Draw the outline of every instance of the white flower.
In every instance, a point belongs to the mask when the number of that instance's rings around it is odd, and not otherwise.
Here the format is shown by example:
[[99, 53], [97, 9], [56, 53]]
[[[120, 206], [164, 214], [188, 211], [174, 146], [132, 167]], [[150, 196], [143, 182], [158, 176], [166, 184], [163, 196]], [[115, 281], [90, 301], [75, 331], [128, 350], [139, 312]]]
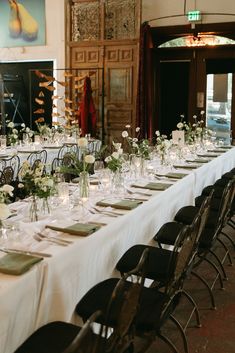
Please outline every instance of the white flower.
[[107, 156], [105, 159], [105, 162], [108, 163], [112, 160], [111, 156]]
[[23, 183], [19, 183], [18, 186], [19, 189], [24, 188], [24, 184]]
[[26, 124], [25, 126], [25, 123], [22, 123], [21, 126], [23, 128], [25, 128]]
[[197, 119], [197, 115], [193, 115], [193, 119]]
[[12, 132], [14, 134], [18, 134], [18, 130], [17, 129], [13, 129]]
[[134, 143], [138, 142], [138, 139], [137, 138], [133, 138], [132, 142], [136, 142]]
[[118, 159], [119, 157], [119, 153], [117, 152], [113, 152], [112, 155], [113, 158]]
[[84, 159], [85, 161], [85, 163], [92, 164], [95, 162], [95, 157], [92, 155], [86, 155]]
[[4, 185], [0, 188], [0, 190], [10, 195], [11, 196], [13, 196], [13, 193], [12, 193], [14, 189], [14, 187], [10, 185], [6, 184]]
[[138, 148], [138, 144], [134, 142], [133, 142], [132, 146], [135, 148]]
[[84, 148], [88, 146], [88, 140], [84, 137], [78, 139], [78, 143], [77, 143], [79, 147]]
[[121, 148], [120, 147], [117, 151], [118, 154], [121, 155], [123, 154], [123, 149]]
[[6, 204], [2, 203], [0, 203], [0, 220], [4, 220], [8, 218], [11, 214], [11, 213], [8, 206]]
[[16, 139], [18, 138], [18, 135], [14, 134], [13, 133], [13, 138]]
[[202, 110], [200, 113], [202, 115], [206, 112]]
[[180, 117], [183, 118], [184, 118], [184, 114], [181, 114]]
[[25, 131], [27, 132], [25, 133], [29, 133], [30, 132], [30, 128], [28, 126]]
[[136, 127], [136, 132], [139, 132], [140, 131], [140, 127]]
[[179, 129], [182, 129], [184, 126], [185, 125], [181, 122], [180, 121], [177, 125], [178, 130]]
[[131, 126], [129, 124], [125, 126], [128, 130]]
[[14, 123], [13, 122], [9, 122], [7, 126], [8, 126], [8, 127], [13, 129], [14, 127]]
[[124, 138], [128, 137], [128, 132], [124, 130], [122, 133], [122, 137]]
[[160, 133], [158, 129], [156, 132], [155, 130], [155, 134], [156, 136], [160, 136]]

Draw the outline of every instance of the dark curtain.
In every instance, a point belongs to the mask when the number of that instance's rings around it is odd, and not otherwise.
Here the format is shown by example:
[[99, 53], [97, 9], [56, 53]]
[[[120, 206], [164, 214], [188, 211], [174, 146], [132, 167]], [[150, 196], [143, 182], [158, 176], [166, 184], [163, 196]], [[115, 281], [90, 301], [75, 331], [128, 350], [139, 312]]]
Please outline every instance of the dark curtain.
[[84, 91], [82, 100], [80, 105], [79, 124], [82, 131], [83, 136], [88, 133], [91, 133], [91, 136], [95, 137], [96, 135], [96, 110], [93, 99], [92, 95], [91, 82], [90, 77], [86, 77], [84, 81]]
[[140, 132], [142, 138], [150, 138], [154, 135], [153, 126], [153, 82], [154, 78], [153, 67], [152, 51], [153, 45], [152, 41], [151, 28], [147, 23], [142, 23], [140, 31], [140, 39], [139, 72], [138, 76], [137, 99], [137, 105], [136, 126], [141, 128]]

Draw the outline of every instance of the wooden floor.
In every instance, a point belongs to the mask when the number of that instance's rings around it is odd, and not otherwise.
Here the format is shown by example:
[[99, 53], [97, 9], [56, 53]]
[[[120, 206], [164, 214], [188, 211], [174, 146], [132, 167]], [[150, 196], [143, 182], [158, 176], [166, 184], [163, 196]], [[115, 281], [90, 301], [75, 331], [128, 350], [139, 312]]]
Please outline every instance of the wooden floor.
[[[212, 311], [208, 294], [204, 287], [197, 279], [193, 277], [186, 281], [185, 288], [192, 296], [199, 306], [202, 328], [195, 327], [196, 320], [192, 319], [187, 330], [189, 353], [235, 353], [235, 249], [231, 248], [231, 244], [227, 243], [230, 248], [230, 252], [234, 263], [233, 267], [229, 265], [227, 260], [225, 266], [228, 279], [224, 281], [224, 290], [221, 290], [218, 281], [213, 292], [215, 297], [217, 309]], [[173, 325], [168, 322], [164, 327], [163, 332], [173, 341], [177, 348], [179, 353], [184, 353], [182, 341], [179, 333]], [[188, 317], [189, 311], [189, 304], [187, 300], [182, 299], [180, 304], [175, 313], [175, 317], [183, 324]], [[148, 353], [172, 353], [171, 349], [164, 343], [157, 339], [146, 352]], [[199, 272], [210, 282], [213, 272], [209, 266], [203, 264]], [[137, 340], [136, 343], [136, 352], [141, 347], [142, 341]], [[229, 227], [228, 230], [235, 240], [235, 231]], [[221, 248], [217, 248], [217, 253], [222, 255]]]

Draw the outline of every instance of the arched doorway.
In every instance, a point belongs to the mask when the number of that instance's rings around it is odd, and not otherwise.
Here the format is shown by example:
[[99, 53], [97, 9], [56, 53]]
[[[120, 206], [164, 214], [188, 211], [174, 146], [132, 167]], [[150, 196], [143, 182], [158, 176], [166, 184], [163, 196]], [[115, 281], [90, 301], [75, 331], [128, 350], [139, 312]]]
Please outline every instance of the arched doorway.
[[[155, 45], [154, 54], [155, 88], [155, 110], [159, 128], [161, 132], [169, 135], [179, 121], [182, 114], [186, 117], [184, 119], [192, 123], [194, 115], [200, 115], [200, 111], [205, 111], [206, 122], [209, 127], [217, 132], [218, 138], [229, 140], [231, 129], [235, 137], [235, 45], [235, 41], [228, 37], [215, 34], [206, 32], [197, 37], [186, 32], [184, 36], [183, 30], [174, 35], [170, 34], [158, 37], [157, 48]], [[229, 32], [226, 23], [226, 34]], [[234, 25], [230, 29], [232, 34]], [[157, 32], [161, 33], [158, 27]], [[154, 36], [156, 39], [156, 30]]]

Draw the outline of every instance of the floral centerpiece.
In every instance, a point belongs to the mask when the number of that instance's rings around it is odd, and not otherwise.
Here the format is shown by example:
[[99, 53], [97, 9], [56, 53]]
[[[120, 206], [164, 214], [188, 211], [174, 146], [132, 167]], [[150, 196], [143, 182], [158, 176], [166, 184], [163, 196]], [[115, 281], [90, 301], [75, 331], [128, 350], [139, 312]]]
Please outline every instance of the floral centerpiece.
[[7, 204], [8, 198], [13, 196], [13, 192], [14, 188], [10, 185], [6, 184], [0, 188], [0, 227], [2, 227], [2, 221], [3, 221], [8, 218], [11, 214], [11, 213]]
[[130, 125], [127, 125], [125, 126], [126, 130], [122, 131], [122, 135], [123, 139], [127, 142], [127, 148], [129, 151], [129, 153], [139, 155], [144, 159], [149, 159], [150, 151], [149, 141], [146, 139], [139, 140], [140, 131], [140, 127], [136, 127], [135, 131], [136, 135], [135, 137], [131, 137], [130, 134], [129, 129], [130, 131], [131, 127]]
[[19, 138], [19, 134], [17, 128], [16, 130], [14, 122], [10, 121], [7, 121], [8, 134], [7, 132], [7, 134], [8, 144], [13, 145], [14, 145], [18, 142]]
[[22, 123], [21, 125], [21, 129], [20, 131], [22, 140], [25, 133], [25, 142], [29, 143], [29, 141], [30, 143], [34, 134], [33, 130], [32, 130], [28, 127], [26, 127], [25, 123]]
[[180, 130], [184, 130], [185, 132], [185, 138], [188, 143], [190, 143], [194, 142], [198, 139], [201, 143], [205, 137], [210, 136], [211, 136], [212, 132], [212, 131], [205, 126], [205, 121], [204, 116], [205, 112], [201, 110], [200, 115], [198, 119], [197, 115], [193, 115], [193, 120], [194, 120], [193, 124], [189, 123], [187, 123], [184, 119], [184, 115], [180, 115], [181, 121], [177, 124], [177, 128]]
[[50, 137], [51, 137], [51, 128], [46, 124], [45, 123], [45, 119], [42, 117], [35, 120], [35, 123], [37, 127], [39, 134], [42, 139], [46, 139]]
[[79, 176], [80, 196], [83, 200], [88, 198], [89, 194], [89, 171], [92, 165], [95, 161], [95, 157], [93, 155], [89, 154], [88, 153], [88, 140], [84, 137], [80, 137], [82, 138], [79, 138], [77, 143], [79, 148], [81, 149], [81, 163], [82, 169], [80, 172]]
[[158, 130], [155, 132], [156, 138], [156, 143], [155, 147], [157, 152], [159, 155], [161, 160], [161, 164], [164, 164], [166, 159], [166, 156], [167, 152], [171, 145], [171, 143], [167, 138], [167, 136], [163, 134], [161, 135], [159, 131]]
[[30, 215], [31, 221], [38, 221], [38, 211], [36, 199], [37, 197], [43, 200], [43, 204], [43, 208], [42, 206], [44, 212], [50, 212], [48, 201], [49, 196], [53, 195], [54, 189], [54, 178], [50, 175], [45, 175], [45, 167], [43, 163], [38, 163], [35, 167], [31, 167], [28, 161], [24, 161], [21, 168], [19, 172], [19, 178], [21, 182], [18, 187], [24, 187], [26, 194], [32, 196], [32, 202], [30, 210]]

